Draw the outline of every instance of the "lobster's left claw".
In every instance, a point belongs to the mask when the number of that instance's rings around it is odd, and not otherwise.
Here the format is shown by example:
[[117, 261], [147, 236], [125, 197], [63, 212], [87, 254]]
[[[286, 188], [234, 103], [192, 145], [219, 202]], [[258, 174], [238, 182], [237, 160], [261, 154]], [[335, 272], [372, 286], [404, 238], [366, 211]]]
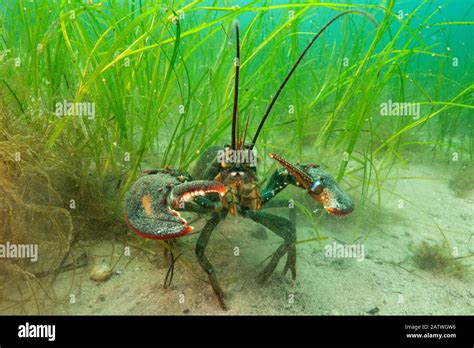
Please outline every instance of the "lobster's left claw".
[[198, 181], [182, 182], [187, 178], [181, 175], [176, 175], [176, 171], [168, 170], [154, 171], [152, 174], [143, 176], [133, 184], [128, 193], [125, 204], [125, 215], [126, 223], [133, 232], [142, 237], [156, 239], [168, 239], [180, 237], [192, 231], [193, 227], [187, 224], [186, 220], [180, 216], [179, 212], [173, 209], [179, 209], [182, 203], [191, 201], [196, 197], [211, 193], [225, 194], [225, 186], [219, 183], [212, 181]]
[[332, 176], [317, 165], [312, 164], [304, 165], [293, 165], [281, 157], [273, 153], [269, 155], [287, 169], [289, 173], [295, 180], [297, 185], [306, 189], [309, 195], [322, 204], [327, 212], [333, 215], [342, 216], [349, 214], [354, 210], [354, 204], [352, 200], [337, 184]]

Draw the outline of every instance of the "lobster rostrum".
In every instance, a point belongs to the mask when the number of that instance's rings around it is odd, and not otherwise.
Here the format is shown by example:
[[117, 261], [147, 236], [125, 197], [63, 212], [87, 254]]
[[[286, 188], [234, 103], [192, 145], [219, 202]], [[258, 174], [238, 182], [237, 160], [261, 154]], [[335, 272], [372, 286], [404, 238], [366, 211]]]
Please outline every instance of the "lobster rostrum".
[[271, 200], [288, 185], [302, 188], [315, 200], [321, 204], [329, 214], [339, 216], [347, 215], [353, 211], [354, 205], [351, 199], [337, 184], [333, 177], [316, 164], [293, 164], [273, 152], [269, 156], [281, 165], [271, 176], [262, 190], [258, 184], [254, 147], [264, 124], [281, 92], [307, 52], [321, 34], [335, 21], [342, 16], [351, 13], [360, 14], [375, 22], [371, 16], [362, 11], [348, 10], [336, 15], [313, 37], [287, 75], [269, 105], [250, 144], [244, 144], [249, 122], [249, 116], [242, 135], [238, 136], [238, 99], [240, 49], [238, 21], [234, 20], [232, 28], [236, 38], [236, 55], [234, 97], [232, 121], [231, 144], [223, 146], [213, 146], [203, 152], [196, 165], [192, 174], [169, 168], [146, 171], [144, 175], [133, 184], [127, 194], [125, 202], [125, 220], [130, 229], [141, 237], [168, 240], [186, 235], [194, 229], [180, 215], [178, 210], [212, 214], [200, 233], [196, 244], [195, 251], [198, 262], [208, 276], [210, 284], [222, 308], [227, 309], [224, 299], [224, 293], [217, 279], [213, 266], [205, 254], [206, 247], [215, 228], [228, 214], [239, 215], [252, 220], [264, 226], [282, 238], [283, 242], [272, 255], [268, 263], [258, 276], [259, 282], [265, 282], [276, 268], [281, 258], [287, 255], [286, 263], [283, 272], [284, 276], [290, 269], [293, 281], [296, 277], [296, 232], [295, 213], [290, 212], [290, 219], [263, 211], [262, 207], [287, 206], [288, 201]]

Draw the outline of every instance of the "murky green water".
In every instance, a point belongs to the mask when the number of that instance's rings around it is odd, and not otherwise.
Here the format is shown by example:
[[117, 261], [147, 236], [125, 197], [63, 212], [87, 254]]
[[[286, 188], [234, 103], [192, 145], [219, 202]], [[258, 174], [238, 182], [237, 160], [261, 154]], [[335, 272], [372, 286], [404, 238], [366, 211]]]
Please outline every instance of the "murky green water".
[[[0, 313], [132, 314], [473, 314], [474, 203], [472, 5], [467, 1], [369, 1], [310, 3], [299, 1], [244, 2], [176, 1], [166, 5], [151, 1], [43, 1], [14, 1], [1, 3], [0, 78], [0, 191]], [[240, 52], [237, 58], [237, 20]]]

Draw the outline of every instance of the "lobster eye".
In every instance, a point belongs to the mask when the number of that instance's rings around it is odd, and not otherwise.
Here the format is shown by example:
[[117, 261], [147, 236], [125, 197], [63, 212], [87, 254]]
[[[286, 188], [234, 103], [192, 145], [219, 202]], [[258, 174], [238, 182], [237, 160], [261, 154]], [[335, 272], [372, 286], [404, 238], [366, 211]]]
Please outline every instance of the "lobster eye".
[[245, 172], [241, 171], [240, 171], [237, 173], [241, 176], [244, 176], [245, 174]]
[[310, 191], [314, 192], [318, 194], [322, 192], [324, 187], [323, 183], [323, 179], [324, 178], [320, 177], [314, 181], [310, 187]]
[[231, 172], [230, 175], [232, 176], [236, 176], [237, 174], [237, 172]]

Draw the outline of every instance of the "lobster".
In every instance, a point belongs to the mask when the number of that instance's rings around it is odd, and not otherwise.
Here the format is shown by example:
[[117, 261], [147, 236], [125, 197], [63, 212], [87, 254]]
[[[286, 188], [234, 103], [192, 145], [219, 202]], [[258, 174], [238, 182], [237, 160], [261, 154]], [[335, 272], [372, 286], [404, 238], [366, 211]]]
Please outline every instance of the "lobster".
[[262, 207], [270, 206], [273, 198], [289, 185], [303, 189], [331, 215], [344, 216], [354, 211], [354, 204], [351, 198], [339, 187], [334, 178], [317, 164], [294, 164], [274, 153], [268, 155], [282, 166], [271, 175], [265, 186], [261, 189], [258, 181], [254, 147], [264, 124], [280, 94], [309, 49], [325, 30], [340, 17], [350, 13], [361, 14], [374, 21], [371, 16], [359, 10], [349, 10], [340, 13], [327, 22], [315, 35], [305, 48], [277, 90], [264, 114], [253, 138], [249, 144], [245, 143], [249, 119], [243, 134], [237, 134], [238, 117], [240, 52], [239, 27], [237, 20], [233, 21], [232, 28], [236, 38], [235, 76], [231, 136], [231, 143], [223, 146], [212, 146], [202, 153], [196, 164], [192, 174], [172, 168], [149, 170], [130, 187], [125, 200], [125, 220], [130, 230], [142, 237], [163, 240], [172, 240], [190, 233], [193, 229], [178, 211], [189, 211], [201, 213], [207, 213], [211, 215], [200, 232], [195, 248], [195, 253], [199, 264], [207, 275], [211, 286], [222, 308], [227, 309], [224, 292], [218, 282], [214, 268], [205, 252], [211, 236], [216, 227], [228, 214], [241, 216], [252, 220], [272, 231], [284, 240], [271, 256], [268, 263], [258, 275], [258, 280], [263, 283], [270, 277], [283, 257], [287, 255], [283, 276], [290, 270], [292, 279], [296, 279], [296, 225], [293, 219], [262, 211]]

